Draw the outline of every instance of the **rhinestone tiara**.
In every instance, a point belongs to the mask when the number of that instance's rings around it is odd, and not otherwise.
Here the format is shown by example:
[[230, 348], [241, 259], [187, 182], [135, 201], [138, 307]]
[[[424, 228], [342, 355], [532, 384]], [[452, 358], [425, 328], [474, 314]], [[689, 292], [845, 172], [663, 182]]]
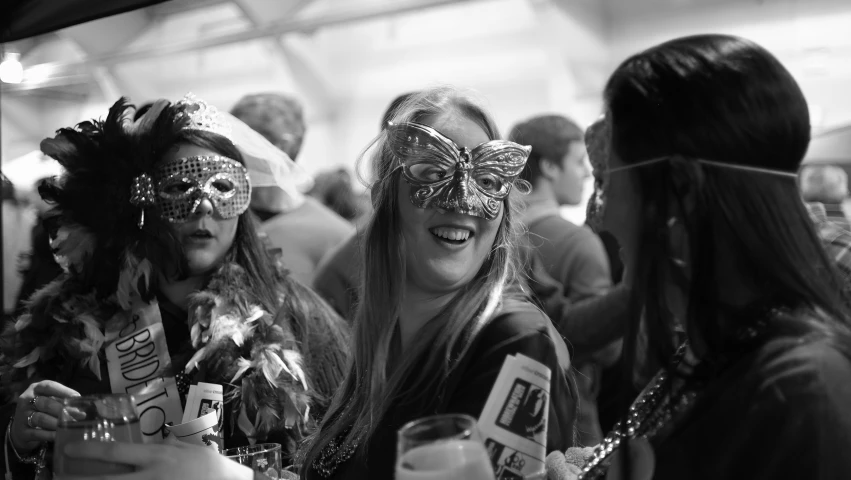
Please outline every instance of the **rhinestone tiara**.
[[175, 104], [184, 108], [175, 118], [180, 119], [187, 115], [189, 119], [188, 124], [183, 128], [187, 130], [201, 130], [224, 136], [232, 141], [232, 127], [224, 115], [220, 113], [216, 107], [208, 104], [204, 100], [197, 98], [191, 91]]

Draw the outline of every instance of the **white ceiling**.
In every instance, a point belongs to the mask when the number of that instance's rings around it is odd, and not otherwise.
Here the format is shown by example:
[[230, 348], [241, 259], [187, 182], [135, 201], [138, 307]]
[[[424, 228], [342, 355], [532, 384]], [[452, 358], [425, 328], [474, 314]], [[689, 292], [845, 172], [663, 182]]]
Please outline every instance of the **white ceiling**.
[[[228, 108], [244, 93], [273, 90], [292, 92], [304, 100], [310, 121], [326, 140], [312, 147], [318, 155], [353, 158], [355, 150], [372, 131], [384, 105], [398, 93], [436, 83], [472, 86], [486, 94], [496, 109], [502, 109], [506, 124], [542, 109], [567, 112], [584, 122], [594, 117], [599, 107], [599, 92], [609, 73], [624, 56], [674, 36], [711, 32], [735, 33], [752, 38], [777, 54], [801, 82], [820, 121], [829, 124], [851, 119], [851, 93], [845, 92], [851, 73], [851, 6], [848, 0], [176, 0], [85, 24], [7, 46], [20, 52], [28, 75], [37, 81], [1, 86], [3, 157], [21, 150], [61, 126], [104, 113], [104, 106], [123, 94], [140, 103], [158, 97], [177, 98], [190, 89], [223, 108]], [[325, 146], [331, 138], [343, 147]]]

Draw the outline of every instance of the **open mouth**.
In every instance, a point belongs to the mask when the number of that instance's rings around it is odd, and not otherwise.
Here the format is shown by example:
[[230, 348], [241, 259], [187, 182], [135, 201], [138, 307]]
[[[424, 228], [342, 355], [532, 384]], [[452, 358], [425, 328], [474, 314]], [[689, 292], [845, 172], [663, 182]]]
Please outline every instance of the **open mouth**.
[[437, 238], [437, 239], [446, 243], [453, 245], [459, 245], [463, 244], [473, 237], [474, 233], [468, 229], [452, 227], [435, 227], [428, 230]]

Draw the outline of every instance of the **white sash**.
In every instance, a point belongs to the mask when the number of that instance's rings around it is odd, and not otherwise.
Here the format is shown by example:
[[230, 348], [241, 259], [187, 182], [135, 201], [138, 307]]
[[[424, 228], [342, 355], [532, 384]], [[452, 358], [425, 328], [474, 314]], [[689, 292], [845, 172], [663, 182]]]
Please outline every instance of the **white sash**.
[[179, 425], [183, 413], [166, 341], [164, 329], [158, 304], [154, 301], [148, 304], [135, 301], [130, 310], [117, 313], [107, 324], [107, 339], [106, 356], [112, 393], [125, 393], [133, 395], [140, 418], [142, 432], [146, 443], [158, 443], [163, 441], [166, 436], [164, 426], [168, 421]]

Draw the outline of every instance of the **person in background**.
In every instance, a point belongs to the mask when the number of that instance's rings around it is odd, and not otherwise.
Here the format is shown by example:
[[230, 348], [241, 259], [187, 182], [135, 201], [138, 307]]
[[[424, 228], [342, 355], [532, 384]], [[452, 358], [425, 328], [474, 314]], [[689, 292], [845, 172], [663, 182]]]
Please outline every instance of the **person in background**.
[[3, 174], [2, 179], [2, 242], [3, 298], [2, 296], [4, 318], [14, 313], [17, 297], [22, 286], [21, 261], [25, 256], [31, 239], [29, 226], [32, 225], [32, 216], [27, 204], [20, 197], [13, 183]]
[[[54, 442], [62, 398], [83, 394], [134, 393], [148, 443], [144, 445], [89, 442], [66, 455], [136, 465], [138, 478], [238, 478], [229, 474], [251, 472], [211, 450], [158, 442], [167, 422], [179, 423], [190, 385], [201, 382], [221, 385], [228, 401], [223, 414], [223, 439], [226, 448], [266, 441], [280, 443], [287, 463], [300, 440], [312, 430], [342, 380], [348, 360], [349, 326], [317, 295], [294, 279], [260, 243], [249, 208], [252, 175], [259, 170], [288, 166], [289, 159], [271, 144], [259, 161], [238, 149], [258, 142], [258, 134], [245, 125], [237, 125], [200, 99], [189, 96], [178, 102], [158, 101], [134, 123], [133, 108], [124, 98], [115, 103], [104, 120], [82, 122], [74, 128], [63, 128], [40, 144], [43, 152], [61, 163], [66, 173], [39, 188], [43, 199], [54, 206], [47, 215], [58, 227], [50, 242], [64, 273], [34, 295], [17, 321], [6, 325], [0, 338], [0, 424], [5, 434], [3, 463], [18, 479], [34, 478]], [[154, 356], [159, 369], [147, 371], [117, 358], [129, 355]], [[140, 386], [156, 386], [144, 394]]]
[[[351, 224], [313, 197], [287, 193], [278, 187], [256, 187], [252, 192], [251, 208], [261, 221], [259, 231], [273, 247], [279, 249], [284, 264], [298, 280], [309, 284], [321, 259], [332, 249], [343, 242], [355, 231]], [[280, 93], [261, 93], [243, 96], [231, 110], [231, 114], [244, 122], [296, 161], [299, 155], [306, 130], [302, 106], [296, 99]]]
[[823, 204], [827, 218], [837, 224], [846, 231], [851, 231], [851, 224], [843, 209], [843, 203], [848, 196], [848, 181], [846, 171], [841, 167], [833, 165], [806, 165], [800, 171], [800, 186], [802, 197], [806, 203], [819, 203]]
[[578, 205], [582, 200], [584, 182], [592, 175], [585, 161], [584, 131], [568, 118], [558, 115], [544, 115], [531, 118], [515, 125], [508, 136], [512, 141], [533, 147], [521, 177], [532, 184], [532, 192], [524, 198], [525, 208], [521, 220], [528, 229], [530, 245], [540, 254], [549, 273], [564, 285], [567, 296], [573, 301], [599, 295], [608, 291], [612, 284], [605, 248], [599, 238], [590, 229], [575, 225], [562, 217], [559, 210], [563, 205]]
[[[334, 309], [344, 318], [352, 321], [358, 298], [358, 291], [362, 267], [361, 252], [361, 244], [365, 227], [356, 233], [351, 235], [347, 240], [332, 250], [321, 260], [312, 283], [312, 287], [331, 304]], [[414, 93], [405, 93], [395, 97], [383, 114], [379, 127], [380, 132], [384, 130], [400, 106], [414, 95]]]
[[363, 217], [366, 212], [361, 197], [354, 191], [352, 175], [344, 168], [339, 168], [321, 173], [316, 176], [314, 185], [308, 194], [321, 201], [326, 206], [343, 218], [356, 225], [361, 222]]
[[[363, 238], [363, 266], [360, 300], [354, 319], [353, 363], [317, 434], [306, 443], [299, 461], [302, 480], [363, 478], [391, 480], [394, 474], [397, 430], [409, 421], [433, 414], [463, 413], [479, 417], [507, 355], [522, 354], [547, 366], [552, 371], [546, 445], [547, 452], [572, 445], [576, 402], [569, 380], [567, 347], [546, 316], [530, 302], [521, 288], [517, 249], [515, 183], [528, 154], [528, 148], [501, 139], [492, 119], [476, 102], [449, 87], [417, 92], [392, 114], [393, 123], [376, 138], [371, 159], [376, 179], [371, 191], [375, 212]], [[470, 175], [457, 175], [463, 152], [472, 152]]]
[[589, 154], [597, 182], [589, 217], [616, 236], [622, 248], [627, 280], [632, 287], [631, 318], [623, 352], [631, 368], [623, 378], [647, 386], [639, 399], [581, 467], [580, 478], [748, 480], [787, 478], [846, 479], [851, 471], [851, 331], [847, 294], [798, 194], [797, 173], [810, 141], [809, 107], [796, 81], [776, 58], [754, 42], [728, 35], [699, 35], [671, 40], [629, 57], [619, 65], [604, 87], [605, 115], [588, 129]]
[[[23, 281], [15, 306], [15, 316], [23, 313], [27, 300], [39, 289], [61, 275], [62, 269], [56, 261], [50, 246], [50, 227], [46, 221], [45, 215], [50, 207], [40, 197], [34, 202], [36, 214], [36, 222], [32, 229], [30, 250], [26, 255], [26, 259], [21, 273]], [[51, 178], [43, 178], [36, 182], [36, 188], [46, 181]]]
[[[584, 142], [584, 131], [568, 118], [558, 115], [541, 115], [516, 124], [508, 135], [512, 141], [533, 147], [521, 177], [532, 185], [532, 192], [524, 198], [525, 208], [520, 218], [527, 229], [527, 244], [541, 259], [548, 275], [563, 285], [563, 294], [573, 302], [607, 293], [612, 285], [606, 251], [599, 237], [587, 228], [575, 225], [561, 216], [560, 207], [564, 205], [578, 205], [582, 200], [584, 183], [591, 175], [586, 163], [586, 152]], [[580, 401], [580, 417], [577, 422], [581, 443], [595, 446], [602, 438], [596, 405], [601, 369], [614, 363], [620, 355], [620, 342], [614, 342], [611, 346], [594, 352], [574, 351], [573, 365], [578, 371], [577, 382]]]
[[831, 220], [827, 213], [823, 204], [819, 203], [808, 203], [806, 206], [811, 219], [822, 242], [824, 248], [831, 259], [843, 281], [845, 290], [849, 293], [851, 299], [851, 231], [841, 228], [837, 222]]

